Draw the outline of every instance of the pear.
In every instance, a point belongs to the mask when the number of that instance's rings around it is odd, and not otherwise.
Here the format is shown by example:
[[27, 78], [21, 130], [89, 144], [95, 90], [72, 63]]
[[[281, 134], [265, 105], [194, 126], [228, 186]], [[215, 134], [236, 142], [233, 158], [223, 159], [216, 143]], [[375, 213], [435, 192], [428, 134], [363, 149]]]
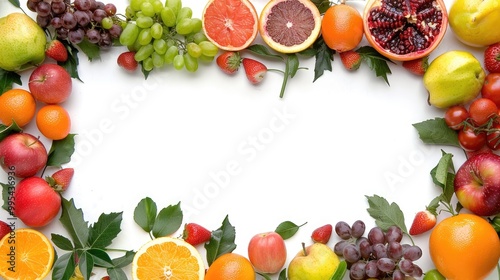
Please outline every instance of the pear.
[[288, 269], [288, 279], [293, 280], [326, 280], [332, 277], [338, 267], [340, 260], [330, 247], [321, 243], [315, 243], [306, 247], [302, 243], [303, 249], [296, 254], [289, 264]]
[[21, 71], [40, 64], [45, 60], [45, 47], [47, 42], [45, 34], [42, 28], [30, 17], [23, 13], [14, 12], [4, 17], [0, 18], [0, 68], [9, 71]]
[[481, 64], [470, 52], [464, 51], [448, 51], [435, 58], [430, 64], [423, 77], [424, 85], [429, 94], [429, 103], [438, 108], [447, 108], [456, 105], [465, 104], [477, 97], [480, 92], [486, 76]]

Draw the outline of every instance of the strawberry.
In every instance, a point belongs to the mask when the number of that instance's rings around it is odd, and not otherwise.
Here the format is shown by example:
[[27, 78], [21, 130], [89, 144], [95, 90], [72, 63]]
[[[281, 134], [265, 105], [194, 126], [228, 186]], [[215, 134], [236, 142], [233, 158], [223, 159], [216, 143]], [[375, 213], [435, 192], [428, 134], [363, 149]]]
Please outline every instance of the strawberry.
[[12, 229], [11, 228], [6, 222], [2, 221], [0, 221], [0, 239], [11, 232]]
[[423, 76], [427, 69], [429, 65], [428, 58], [428, 56], [422, 58], [403, 62], [402, 65], [405, 69], [414, 74], [419, 76]]
[[257, 84], [261, 82], [267, 72], [267, 67], [262, 63], [253, 59], [249, 58], [243, 58], [242, 62], [245, 70], [246, 75], [249, 81], [253, 84]]
[[422, 210], [424, 211], [419, 211], [416, 215], [413, 221], [409, 231], [410, 235], [416, 235], [421, 234], [428, 231], [433, 228], [436, 224], [437, 219], [435, 215], [428, 210]]
[[128, 71], [132, 71], [131, 72], [136, 70], [138, 66], [138, 62], [134, 59], [135, 53], [136, 52], [128, 51], [120, 54], [117, 59], [117, 64], [121, 67]]
[[52, 174], [52, 176], [46, 179], [49, 184], [50, 185], [54, 188], [59, 191], [65, 191], [68, 187], [73, 177], [74, 173], [74, 169], [72, 168], [64, 168], [60, 170], [59, 170]]
[[361, 55], [357, 52], [353, 50], [348, 50], [350, 51], [340, 52], [339, 55], [342, 62], [342, 63], [347, 70], [352, 71], [356, 70], [360, 67], [362, 60], [362, 59]]
[[59, 62], [65, 62], [68, 58], [68, 52], [64, 44], [60, 41], [56, 39], [52, 39], [47, 45], [45, 52], [46, 56], [51, 58]]
[[238, 71], [239, 68], [241, 63], [241, 58], [238, 52], [237, 52], [228, 51], [223, 53], [216, 58], [216, 62], [218, 66], [224, 73], [229, 74], [233, 74]]
[[311, 237], [314, 242], [326, 244], [330, 239], [332, 233], [333, 227], [331, 224], [327, 224], [318, 228], [313, 231]]
[[490, 72], [491, 73], [500, 73], [500, 42], [491, 45], [486, 48], [484, 52], [484, 63], [486, 70]]
[[198, 224], [194, 223], [186, 223], [183, 232], [182, 237], [185, 241], [194, 246], [210, 241], [211, 235], [211, 231]]

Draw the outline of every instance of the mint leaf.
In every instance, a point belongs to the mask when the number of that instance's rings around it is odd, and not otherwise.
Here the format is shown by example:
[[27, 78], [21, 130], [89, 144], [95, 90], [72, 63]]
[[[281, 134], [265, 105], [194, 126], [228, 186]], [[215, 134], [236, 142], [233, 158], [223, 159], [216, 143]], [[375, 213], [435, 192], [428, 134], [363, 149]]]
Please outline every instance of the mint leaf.
[[315, 66], [314, 73], [315, 73], [314, 77], [313, 82], [315, 81], [323, 75], [325, 70], [332, 72], [332, 61], [334, 60], [334, 56], [333, 56], [335, 52], [327, 46], [322, 37], [321, 36], [314, 42], [313, 47], [316, 51], [315, 58]]
[[404, 233], [407, 233], [407, 229], [404, 220], [404, 214], [396, 203], [389, 204], [386, 199], [377, 195], [372, 196], [364, 196], [368, 199], [369, 207], [367, 210], [371, 217], [375, 219], [376, 225], [380, 227], [382, 230], [386, 231], [390, 226], [395, 225], [399, 227]]
[[341, 260], [334, 274], [330, 280], [342, 280], [347, 270], [347, 264], [345, 260]]
[[204, 245], [206, 252], [206, 256], [208, 265], [211, 265], [220, 255], [231, 252], [236, 248], [235, 239], [235, 228], [231, 225], [229, 221], [228, 216], [226, 216], [222, 223], [221, 227], [214, 231], [212, 233], [210, 241]]
[[11, 134], [21, 132], [22, 130], [14, 121], [10, 126], [6, 126], [2, 124], [0, 124], [0, 141], [1, 141], [5, 138]]
[[63, 139], [59, 140], [53, 140], [51, 147], [48, 154], [47, 166], [52, 166], [59, 167], [66, 163], [70, 162], [71, 157], [75, 150], [75, 143], [74, 138], [75, 134], [70, 134]]
[[394, 63], [376, 51], [373, 47], [369, 46], [363, 46], [356, 50], [361, 56], [363, 60], [368, 66], [371, 70], [375, 72], [376, 76], [383, 78], [385, 82], [389, 85], [387, 74], [391, 74], [391, 71], [387, 62]]
[[147, 197], [142, 199], [134, 209], [134, 220], [144, 231], [149, 232], [151, 231], [154, 225], [157, 214], [157, 207], [155, 202], [151, 198]]
[[97, 222], [90, 226], [90, 230], [89, 243], [91, 248], [99, 248], [103, 249], [112, 244], [112, 240], [117, 237], [121, 230], [122, 212], [117, 213], [113, 213], [107, 214], [102, 213], [99, 217]]
[[52, 233], [51, 235], [51, 239], [55, 246], [56, 246], [62, 250], [68, 251], [72, 251], [74, 249], [73, 245], [69, 239], [61, 235]]
[[431, 144], [448, 145], [453, 146], [460, 147], [458, 136], [457, 132], [448, 127], [445, 122], [444, 118], [434, 118], [436, 119], [431, 119], [418, 123], [412, 124], [417, 130], [419, 134], [420, 139], [426, 144]]
[[1, 95], [5, 92], [13, 88], [13, 84], [15, 83], [19, 85], [22, 85], [21, 77], [18, 73], [5, 70], [0, 68], [0, 95]]
[[154, 237], [158, 237], [171, 235], [179, 229], [182, 224], [183, 216], [182, 211], [180, 207], [180, 202], [175, 205], [171, 205], [159, 211], [158, 216], [157, 216], [152, 229], [152, 233]]
[[279, 234], [284, 240], [291, 238], [297, 232], [301, 226], [305, 225], [308, 222], [301, 224], [303, 225], [297, 225], [292, 222], [288, 221], [287, 221], [280, 223], [275, 230], [275, 232]]
[[62, 197], [62, 213], [60, 219], [63, 226], [68, 232], [70, 236], [74, 243], [75, 248], [79, 249], [87, 247], [89, 236], [89, 230], [88, 223], [84, 219], [83, 211], [81, 209], [77, 209], [74, 204], [74, 200], [70, 199], [69, 201]]
[[65, 280], [66, 280], [70, 279], [74, 272], [76, 266], [75, 263], [74, 254], [75, 253], [71, 252], [63, 255], [57, 258], [53, 266], [52, 271], [52, 279]]

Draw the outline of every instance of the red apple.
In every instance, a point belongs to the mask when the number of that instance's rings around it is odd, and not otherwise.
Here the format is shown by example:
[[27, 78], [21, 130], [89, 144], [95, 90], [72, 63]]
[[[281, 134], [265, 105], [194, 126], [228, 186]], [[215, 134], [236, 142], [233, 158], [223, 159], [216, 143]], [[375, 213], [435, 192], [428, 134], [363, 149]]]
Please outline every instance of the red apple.
[[466, 160], [458, 170], [455, 175], [454, 184], [455, 193], [459, 201], [463, 207], [469, 210], [473, 213], [480, 216], [488, 216], [495, 215], [500, 213], [500, 156], [493, 153], [483, 153], [474, 155]]
[[27, 133], [14, 133], [3, 139], [0, 143], [0, 164], [5, 171], [10, 175], [20, 178], [24, 178], [33, 176], [45, 166], [47, 162], [48, 156], [46, 148], [40, 140], [32, 135]]
[[70, 96], [72, 89], [72, 79], [68, 72], [60, 65], [48, 63], [50, 64], [43, 64], [34, 69], [29, 78], [29, 89], [35, 99], [48, 104], [58, 104], [63, 102]]
[[248, 253], [249, 259], [257, 272], [269, 274], [273, 274], [279, 272], [285, 264], [287, 256], [287, 252], [284, 240], [277, 232], [267, 232], [263, 233], [257, 234], [251, 238], [248, 247]]

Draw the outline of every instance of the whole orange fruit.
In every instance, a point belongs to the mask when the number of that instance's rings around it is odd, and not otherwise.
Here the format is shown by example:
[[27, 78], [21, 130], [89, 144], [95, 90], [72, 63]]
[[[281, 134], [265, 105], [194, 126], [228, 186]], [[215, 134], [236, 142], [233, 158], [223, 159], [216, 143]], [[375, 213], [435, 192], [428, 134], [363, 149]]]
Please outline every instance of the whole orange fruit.
[[430, 234], [429, 243], [430, 255], [435, 266], [441, 274], [449, 280], [468, 280], [475, 279], [477, 280], [486, 278], [496, 266], [500, 257], [500, 242], [497, 233], [489, 223], [483, 218], [479, 216], [471, 214], [459, 214], [445, 219], [438, 223]]
[[330, 6], [324, 14], [321, 25], [321, 33], [324, 40], [328, 47], [338, 52], [343, 52], [351, 50], [358, 46], [362, 39], [364, 33], [363, 20], [359, 11], [353, 7], [342, 3]]
[[245, 257], [241, 255], [234, 253], [227, 253], [220, 256], [212, 263], [208, 269], [204, 279], [207, 280], [220, 280], [222, 279], [227, 280], [256, 280], [255, 271], [252, 265], [249, 260]]
[[69, 134], [71, 126], [71, 121], [70, 117], [68, 113], [62, 106], [58, 105], [44, 105], [38, 112], [36, 116], [36, 124], [39, 130], [43, 135], [49, 139], [56, 140], [60, 140], [64, 138]]
[[7, 126], [11, 125], [13, 121], [19, 126], [22, 127], [28, 124], [33, 118], [35, 114], [36, 106], [36, 102], [34, 98], [30, 92], [22, 89], [12, 89], [7, 91], [0, 95], [0, 120], [3, 124]]

